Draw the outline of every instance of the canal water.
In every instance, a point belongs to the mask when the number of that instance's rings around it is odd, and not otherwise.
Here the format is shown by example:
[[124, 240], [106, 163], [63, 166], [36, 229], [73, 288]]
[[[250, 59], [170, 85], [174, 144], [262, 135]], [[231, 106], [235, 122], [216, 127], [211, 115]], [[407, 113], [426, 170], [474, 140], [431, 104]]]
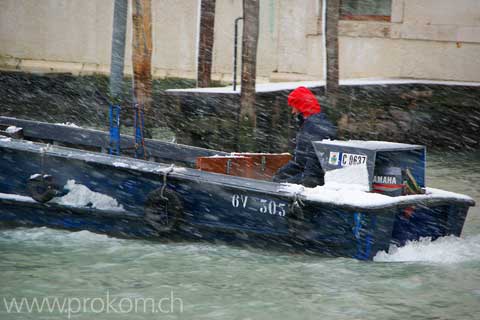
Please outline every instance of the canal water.
[[[84, 231], [68, 232], [44, 228], [0, 230], [0, 319], [270, 319], [480, 319], [480, 209], [476, 207], [471, 209], [461, 238], [447, 237], [433, 242], [427, 239], [413, 243], [392, 252], [378, 254], [373, 262], [362, 262], [351, 259], [314, 257], [235, 248], [223, 245], [189, 244], [165, 244], [134, 240], [117, 239]], [[470, 195], [480, 204], [480, 153], [452, 153], [436, 153], [429, 156], [428, 185]]]

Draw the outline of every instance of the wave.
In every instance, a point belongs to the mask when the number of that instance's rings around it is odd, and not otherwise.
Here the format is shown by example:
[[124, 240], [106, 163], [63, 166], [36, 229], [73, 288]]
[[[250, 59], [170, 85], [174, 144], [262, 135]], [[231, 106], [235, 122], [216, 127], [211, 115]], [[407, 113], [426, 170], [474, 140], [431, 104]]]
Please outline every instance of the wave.
[[[23, 244], [38, 246], [82, 247], [102, 247], [110, 253], [133, 249], [141, 255], [158, 254], [166, 254], [170, 253], [194, 255], [217, 255], [257, 257], [264, 255], [272, 257], [272, 253], [243, 250], [222, 245], [185, 243], [171, 244], [164, 244], [160, 243], [120, 239], [85, 231], [74, 232], [41, 227], [39, 228], [23, 228], [0, 230], [0, 242]], [[417, 241], [412, 241], [401, 247], [392, 246], [388, 252], [382, 251], [376, 254], [373, 260], [377, 262], [420, 262], [444, 264], [450, 264], [474, 261], [480, 263], [480, 234], [462, 238], [451, 236], [440, 238], [434, 241], [429, 238], [424, 238]]]
[[117, 242], [121, 240], [113, 238], [108, 236], [94, 233], [84, 230], [75, 232], [53, 229], [45, 227], [38, 227], [36, 228], [24, 228], [6, 229], [0, 231], [0, 241], [21, 243], [28, 242], [34, 242], [39, 244], [43, 243], [48, 244], [53, 242], [65, 245], [70, 245], [72, 244], [77, 245], [81, 243], [88, 244], [102, 242]]
[[[224, 252], [227, 246], [201, 243], [164, 243], [139, 239], [124, 239], [112, 237], [107, 235], [94, 233], [86, 230], [78, 231], [72, 231], [42, 227], [28, 228], [20, 227], [20, 228], [0, 230], [0, 242], [20, 244], [31, 246], [38, 246], [75, 247], [87, 247], [104, 248], [110, 253], [114, 253], [118, 251], [130, 250], [140, 252], [158, 254], [163, 254], [173, 252], [188, 254], [194, 254]], [[235, 251], [243, 252], [240, 249]]]
[[391, 246], [388, 252], [382, 251], [378, 253], [374, 258], [374, 262], [427, 262], [443, 264], [450, 264], [474, 261], [480, 261], [480, 235], [476, 235], [463, 238], [453, 236], [443, 237], [432, 241], [431, 238], [423, 238], [417, 241], [409, 241], [405, 246], [401, 247]]

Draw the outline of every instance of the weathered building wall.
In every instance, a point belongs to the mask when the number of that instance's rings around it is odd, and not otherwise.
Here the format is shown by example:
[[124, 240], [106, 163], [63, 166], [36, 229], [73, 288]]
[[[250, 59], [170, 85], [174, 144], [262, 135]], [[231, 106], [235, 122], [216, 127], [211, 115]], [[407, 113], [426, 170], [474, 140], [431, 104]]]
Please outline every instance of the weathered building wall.
[[[341, 78], [397, 77], [473, 81], [480, 81], [480, 1], [476, 0], [392, 0], [391, 22], [367, 21], [349, 21], [345, 20], [340, 22], [340, 68]], [[321, 0], [291, 1], [280, 1], [280, 15], [278, 42], [278, 73], [271, 75], [277, 80], [288, 80], [293, 78], [291, 74], [297, 72], [315, 79], [323, 78], [323, 47], [321, 12]]]
[[[77, 0], [69, 1], [47, 0], [38, 1], [26, 0], [2, 0], [0, 4], [0, 59], [3, 65], [11, 66], [30, 71], [50, 71], [70, 71], [77, 72], [81, 70], [83, 64], [93, 70], [108, 70], [107, 66], [109, 62], [113, 9], [112, 1], [81, 1]], [[112, 13], [101, 16], [102, 11]]]
[[[30, 71], [72, 72], [76, 74], [101, 73], [109, 73], [113, 16], [113, 0], [91, 0], [87, 1], [77, 0], [1, 0], [0, 5], [0, 64], [7, 67]], [[195, 68], [197, 16], [197, 0], [153, 0], [152, 16], [153, 26], [153, 74], [159, 76], [166, 76], [170, 75], [188, 77], [193, 77]], [[126, 72], [131, 74], [131, 45], [126, 46]], [[131, 44], [131, 18], [129, 18], [127, 27], [127, 43]], [[129, 7], [129, 17], [132, 11]]]
[[[387, 77], [399, 77], [472, 81], [480, 81], [480, 0], [392, 0], [391, 22], [365, 21], [340, 21], [340, 66], [341, 78]], [[32, 71], [71, 72], [75, 74], [108, 73], [110, 57], [113, 5], [113, 0], [1, 0], [0, 5], [0, 68]], [[260, 80], [298, 80], [323, 78], [323, 48], [321, 12], [321, 0], [261, 0], [261, 20], [257, 71]], [[175, 76], [194, 78], [196, 73], [196, 44], [198, 20], [198, 0], [153, 0], [153, 28], [154, 46], [153, 59], [154, 77]], [[241, 0], [217, 0], [213, 70], [215, 78], [227, 81], [231, 79], [232, 67], [234, 19], [241, 15]], [[127, 45], [126, 72], [131, 70], [131, 49]], [[132, 38], [129, 32], [127, 42]]]

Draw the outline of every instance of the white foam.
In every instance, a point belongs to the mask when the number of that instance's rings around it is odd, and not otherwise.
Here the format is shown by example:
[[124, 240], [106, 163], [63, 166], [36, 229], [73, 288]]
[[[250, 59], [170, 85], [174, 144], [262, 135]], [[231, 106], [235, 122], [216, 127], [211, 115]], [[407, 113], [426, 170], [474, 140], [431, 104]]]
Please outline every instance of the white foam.
[[52, 199], [51, 202], [57, 203], [62, 205], [66, 205], [76, 207], [90, 207], [102, 210], [125, 211], [122, 205], [118, 204], [117, 200], [111, 197], [91, 190], [87, 187], [83, 185], [75, 183], [75, 180], [68, 180], [65, 188], [70, 191], [64, 196]]
[[84, 245], [94, 243], [108, 242], [109, 243], [121, 242], [121, 239], [111, 238], [106, 235], [93, 233], [85, 230], [75, 232], [63, 230], [52, 229], [45, 227], [39, 227], [35, 228], [21, 228], [2, 230], [0, 240], [7, 241], [12, 241], [16, 243], [23, 242], [31, 242], [37, 245], [44, 245], [52, 242], [67, 246], [72, 246], [76, 247], [79, 245]]
[[443, 264], [449, 264], [473, 261], [480, 261], [480, 235], [476, 235], [470, 237], [462, 238], [451, 236], [440, 238], [434, 241], [429, 238], [424, 238], [418, 241], [411, 241], [402, 247], [393, 246], [389, 249], [388, 253], [384, 251], [378, 252], [374, 258], [375, 262], [427, 262]]

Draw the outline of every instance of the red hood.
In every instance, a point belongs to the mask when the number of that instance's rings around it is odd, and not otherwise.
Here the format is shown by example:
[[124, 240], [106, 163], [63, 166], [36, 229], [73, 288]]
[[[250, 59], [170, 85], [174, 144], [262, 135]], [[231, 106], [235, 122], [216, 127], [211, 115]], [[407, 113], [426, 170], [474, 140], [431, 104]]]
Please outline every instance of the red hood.
[[288, 95], [288, 102], [289, 106], [294, 107], [300, 111], [305, 118], [315, 114], [321, 112], [321, 108], [317, 100], [313, 94], [310, 90], [304, 87], [298, 87]]

